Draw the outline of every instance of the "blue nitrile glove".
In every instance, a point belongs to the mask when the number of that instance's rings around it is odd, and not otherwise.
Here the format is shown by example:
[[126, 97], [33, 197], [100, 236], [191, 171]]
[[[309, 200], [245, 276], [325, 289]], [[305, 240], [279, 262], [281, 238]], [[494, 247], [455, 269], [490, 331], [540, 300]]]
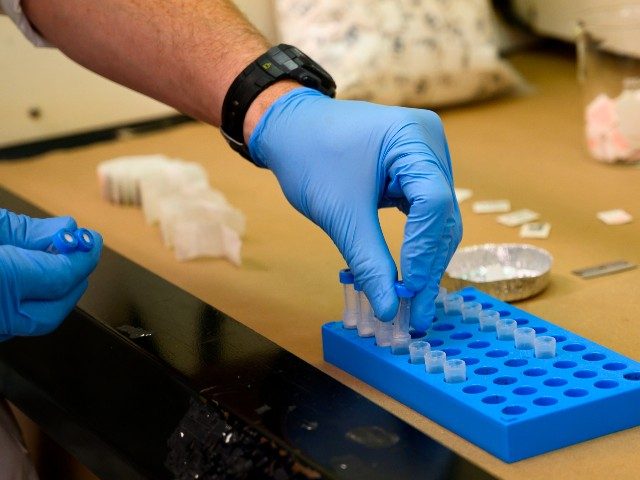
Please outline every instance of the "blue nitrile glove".
[[378, 207], [396, 206], [408, 215], [401, 255], [402, 278], [406, 286], [417, 293], [412, 303], [412, 326], [423, 331], [431, 324], [434, 313], [434, 302], [440, 279], [462, 236], [462, 224], [453, 186], [452, 169], [448, 147], [440, 119], [435, 113], [424, 110], [384, 106], [364, 102], [335, 100], [307, 88], [298, 88], [280, 97], [263, 115], [250, 138], [249, 147], [252, 158], [274, 172], [289, 202], [300, 212], [322, 228], [336, 244], [372, 304], [377, 317], [385, 321], [391, 320], [397, 311], [398, 299], [394, 291], [396, 268], [382, 234], [377, 214]]
[[51, 243], [51, 237], [62, 228], [76, 229], [76, 222], [70, 217], [61, 217], [42, 219], [35, 219], [0, 209], [0, 341], [15, 336], [40, 335], [48, 333], [58, 327], [73, 308], [86, 289], [88, 275], [93, 271], [99, 259], [103, 241], [97, 232], [92, 232], [96, 243], [90, 252], [79, 251], [68, 254], [54, 254], [45, 251]]

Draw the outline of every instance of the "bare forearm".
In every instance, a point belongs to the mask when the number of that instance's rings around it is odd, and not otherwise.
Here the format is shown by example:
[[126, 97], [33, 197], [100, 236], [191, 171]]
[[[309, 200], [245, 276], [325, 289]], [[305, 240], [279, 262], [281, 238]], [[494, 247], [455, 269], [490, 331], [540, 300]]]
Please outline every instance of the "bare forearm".
[[197, 119], [219, 126], [224, 95], [232, 81], [244, 67], [268, 48], [268, 42], [252, 27], [228, 0], [23, 0], [23, 7], [28, 17], [45, 38], [78, 63], [110, 79], [161, 101]]

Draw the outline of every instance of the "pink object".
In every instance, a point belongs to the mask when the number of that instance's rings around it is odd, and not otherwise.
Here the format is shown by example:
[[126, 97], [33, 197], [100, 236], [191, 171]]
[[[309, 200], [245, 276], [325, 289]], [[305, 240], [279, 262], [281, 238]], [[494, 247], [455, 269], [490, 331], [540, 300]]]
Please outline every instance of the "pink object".
[[620, 129], [620, 120], [617, 111], [617, 101], [604, 94], [599, 94], [587, 107], [585, 113], [587, 145], [592, 156], [598, 160], [611, 163], [619, 161], [635, 161], [640, 159], [640, 149], [631, 145], [629, 139]]
[[618, 121], [615, 107], [615, 103], [611, 98], [604, 94], [600, 94], [587, 106], [586, 113], [586, 123], [589, 132], [595, 134], [607, 132], [616, 125]]

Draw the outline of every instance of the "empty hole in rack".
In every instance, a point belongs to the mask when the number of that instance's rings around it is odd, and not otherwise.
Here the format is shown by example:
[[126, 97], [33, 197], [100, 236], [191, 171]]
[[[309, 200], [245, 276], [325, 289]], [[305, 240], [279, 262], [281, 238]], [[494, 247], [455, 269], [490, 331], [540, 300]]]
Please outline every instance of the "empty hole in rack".
[[611, 380], [602, 380], [595, 382], [594, 385], [596, 388], [603, 389], [609, 389], [617, 387], [619, 385], [618, 382]]
[[623, 363], [619, 362], [612, 362], [603, 365], [603, 369], [611, 371], [616, 371], [623, 370], [627, 368], [627, 365]]
[[573, 376], [577, 378], [592, 378], [596, 376], [597, 374], [598, 373], [592, 370], [580, 370], [573, 373]]
[[520, 386], [522, 387], [518, 387], [513, 390], [513, 393], [517, 395], [529, 395], [533, 394], [537, 392], [537, 389], [531, 386]]
[[548, 329], [544, 327], [540, 327], [536, 326], [535, 327], [531, 327], [535, 330], [535, 333], [539, 335], [540, 334], [546, 333], [548, 330]]
[[569, 382], [567, 380], [562, 378], [554, 377], [555, 378], [550, 378], [545, 380], [543, 383], [547, 386], [556, 387], [565, 385]]
[[506, 366], [513, 367], [520, 367], [528, 364], [528, 361], [525, 359], [510, 359], [504, 362], [505, 367]]
[[583, 359], [589, 361], [599, 361], [604, 359], [607, 357], [603, 354], [599, 353], [589, 353], [582, 356]]
[[533, 404], [540, 406], [548, 406], [556, 404], [559, 401], [555, 398], [551, 397], [546, 396], [548, 397], [540, 397], [533, 400]]
[[491, 396], [484, 397], [482, 400], [483, 403], [490, 404], [498, 404], [502, 403], [506, 401], [506, 397], [499, 395], [489, 395]]
[[517, 378], [508, 376], [502, 376], [504, 377], [499, 377], [494, 379], [493, 382], [494, 383], [498, 385], [510, 385], [517, 382]]
[[503, 317], [507, 317], [511, 315], [511, 312], [506, 310], [501, 310], [497, 313], [499, 313], [500, 317], [505, 318]]
[[512, 405], [505, 407], [502, 409], [502, 413], [508, 415], [519, 415], [524, 413], [528, 410], [525, 407], [517, 405]]
[[548, 372], [544, 369], [540, 368], [532, 368], [527, 370], [526, 370], [522, 373], [527, 376], [536, 377], [545, 375]]
[[439, 339], [427, 339], [427, 340], [431, 347], [432, 348], [438, 347], [444, 344], [443, 340]]
[[470, 338], [474, 335], [468, 332], [458, 332], [451, 335], [450, 336], [451, 339], [456, 340], [465, 340]]
[[573, 389], [569, 389], [564, 392], [564, 395], [570, 397], [582, 397], [588, 395], [588, 391], [584, 389], [576, 388], [571, 388]]
[[576, 343], [572, 343], [566, 345], [562, 347], [564, 351], [574, 352], [586, 350], [586, 346]]
[[520, 318], [515, 320], [518, 326], [520, 326], [527, 325], [529, 322], [529, 320]]
[[488, 357], [494, 358], [498, 358], [503, 357], [508, 355], [508, 351], [504, 350], [492, 350], [484, 354]]
[[475, 341], [473, 342], [472, 342], [467, 345], [469, 348], [476, 349], [481, 349], [490, 346], [490, 343], [486, 341]]
[[470, 302], [475, 300], [477, 298], [473, 295], [463, 295], [463, 298], [464, 302]]
[[484, 386], [480, 385], [471, 385], [464, 387], [462, 391], [465, 393], [470, 394], [474, 394], [481, 393], [487, 390], [488, 389]]
[[640, 379], [640, 372], [632, 372], [625, 374], [623, 377], [628, 380], [635, 381], [639, 381]]
[[467, 358], [462, 358], [462, 359], [468, 367], [469, 366], [474, 365], [478, 363], [479, 363], [479, 359], [471, 357], [465, 357]]
[[491, 309], [493, 306], [493, 304], [484, 302], [482, 304], [481, 302], [482, 309], [486, 310], [487, 309]]
[[565, 341], [566, 341], [567, 338], [565, 336], [561, 335], [550, 335], [554, 338], [555, 338], [557, 343], [561, 343]]
[[414, 339], [418, 339], [422, 338], [426, 336], [426, 332], [411, 330], [410, 333], [411, 338]]
[[445, 348], [441, 350], [444, 351], [446, 354], [448, 359], [449, 356], [450, 357], [458, 355], [461, 353], [461, 350], [456, 348]]
[[494, 367], [484, 366], [485, 367], [480, 367], [474, 370], [475, 373], [479, 375], [490, 375], [494, 374], [498, 372], [498, 369]]
[[556, 368], [562, 369], [566, 369], [573, 368], [577, 366], [577, 363], [573, 361], [566, 360], [562, 360], [554, 363], [553, 366]]
[[449, 331], [454, 329], [456, 327], [452, 324], [448, 323], [439, 323], [435, 325], [431, 328], [435, 331]]

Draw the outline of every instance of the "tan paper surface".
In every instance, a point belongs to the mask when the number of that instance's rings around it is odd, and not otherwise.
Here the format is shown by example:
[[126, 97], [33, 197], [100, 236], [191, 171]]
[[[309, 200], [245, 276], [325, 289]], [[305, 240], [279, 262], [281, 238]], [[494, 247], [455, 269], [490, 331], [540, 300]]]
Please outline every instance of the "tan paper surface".
[[[0, 184], [52, 213], [73, 215], [80, 225], [94, 228], [103, 233], [108, 246], [218, 308], [351, 387], [498, 476], [513, 479], [542, 479], [639, 478], [640, 427], [509, 465], [368, 386], [322, 361], [320, 325], [341, 315], [342, 299], [336, 273], [344, 264], [329, 238], [288, 205], [270, 172], [257, 169], [230, 152], [215, 128], [194, 124], [165, 132], [49, 154], [30, 161], [0, 163]], [[528, 208], [541, 213], [541, 219], [554, 225], [549, 240], [527, 240], [550, 251], [555, 260], [551, 284], [544, 293], [517, 306], [638, 360], [640, 341], [640, 270], [587, 281], [571, 275], [572, 269], [621, 258], [640, 264], [640, 168], [602, 165], [589, 158], [583, 145], [581, 100], [571, 59], [545, 54], [527, 54], [513, 60], [535, 89], [530, 95], [441, 112], [451, 147], [457, 186], [474, 189], [474, 197], [462, 204], [465, 231], [463, 245], [491, 242], [519, 242], [518, 229], [498, 225], [494, 215], [477, 215], [470, 212], [473, 200], [510, 198], [513, 209]], [[160, 153], [200, 162], [208, 169], [213, 186], [224, 191], [231, 202], [247, 214], [248, 231], [243, 248], [243, 265], [240, 269], [222, 260], [205, 260], [179, 264], [162, 244], [158, 228], [146, 225], [141, 210], [110, 205], [100, 199], [95, 172], [98, 162], [120, 155]], [[396, 260], [401, 245], [404, 217], [398, 211], [381, 211], [383, 229]], [[606, 226], [595, 217], [598, 210], [624, 208], [637, 219], [629, 225]]]

